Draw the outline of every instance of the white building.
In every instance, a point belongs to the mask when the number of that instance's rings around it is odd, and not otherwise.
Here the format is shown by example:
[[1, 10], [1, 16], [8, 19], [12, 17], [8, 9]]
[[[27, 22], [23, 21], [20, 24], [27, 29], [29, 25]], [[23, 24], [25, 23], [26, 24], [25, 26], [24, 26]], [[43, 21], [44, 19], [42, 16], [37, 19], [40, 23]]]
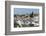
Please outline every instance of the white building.
[[34, 16], [36, 17], [32, 18], [33, 22], [32, 20], [32, 24], [34, 24], [34, 26], [39, 26], [39, 17], [38, 16]]

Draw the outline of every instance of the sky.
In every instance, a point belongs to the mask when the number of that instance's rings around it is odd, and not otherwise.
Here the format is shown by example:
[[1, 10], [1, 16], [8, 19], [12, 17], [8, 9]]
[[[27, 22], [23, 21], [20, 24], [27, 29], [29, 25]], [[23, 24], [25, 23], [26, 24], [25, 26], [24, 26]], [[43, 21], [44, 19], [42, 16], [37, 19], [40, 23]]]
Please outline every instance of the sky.
[[27, 8], [14, 8], [14, 14], [21, 14], [19, 15], [23, 14], [27, 14], [28, 13], [29, 14], [33, 12], [38, 14], [39, 10], [39, 9]]

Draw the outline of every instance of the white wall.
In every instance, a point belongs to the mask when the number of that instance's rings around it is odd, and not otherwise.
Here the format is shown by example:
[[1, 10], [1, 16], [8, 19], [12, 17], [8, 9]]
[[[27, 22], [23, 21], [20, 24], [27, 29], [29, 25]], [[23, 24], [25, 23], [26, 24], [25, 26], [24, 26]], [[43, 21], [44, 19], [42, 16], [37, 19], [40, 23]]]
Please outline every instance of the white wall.
[[[4, 1], [6, 0], [0, 0], [0, 36], [6, 36], [4, 35], [5, 33], [5, 2]], [[46, 36], [46, 33], [41, 33], [37, 34], [39, 33], [35, 34], [29, 34], [17, 35], [10, 35], [13, 36]], [[44, 1], [45, 5], [45, 16], [46, 14], [46, 0], [16, 0], [17, 1], [23, 1], [34, 2], [42, 2], [43, 3]], [[46, 28], [45, 30], [45, 32], [46, 32]], [[46, 18], [46, 16], [44, 17]], [[44, 26], [46, 27], [46, 25]], [[45, 24], [46, 24], [46, 23], [45, 22]], [[14, 0], [14, 1], [15, 1], [15, 0]], [[45, 19], [45, 20], [46, 20], [46, 19]]]

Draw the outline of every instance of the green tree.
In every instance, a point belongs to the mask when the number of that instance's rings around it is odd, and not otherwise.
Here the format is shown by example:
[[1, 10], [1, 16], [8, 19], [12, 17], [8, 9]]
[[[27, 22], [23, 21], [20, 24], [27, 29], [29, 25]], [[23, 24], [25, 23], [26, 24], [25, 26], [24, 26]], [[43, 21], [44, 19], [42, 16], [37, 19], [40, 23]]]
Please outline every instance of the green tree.
[[30, 13], [30, 17], [33, 17], [34, 16], [33, 11], [31, 15]]

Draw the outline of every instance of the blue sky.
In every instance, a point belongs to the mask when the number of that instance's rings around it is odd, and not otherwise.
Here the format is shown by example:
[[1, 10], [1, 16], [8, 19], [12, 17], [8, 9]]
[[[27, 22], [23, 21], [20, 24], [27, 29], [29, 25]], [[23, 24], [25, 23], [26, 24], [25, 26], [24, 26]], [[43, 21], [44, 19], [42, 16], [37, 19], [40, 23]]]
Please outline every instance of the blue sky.
[[29, 14], [33, 12], [38, 14], [39, 10], [39, 9], [27, 8], [14, 8], [14, 14], [24, 14], [28, 13]]

